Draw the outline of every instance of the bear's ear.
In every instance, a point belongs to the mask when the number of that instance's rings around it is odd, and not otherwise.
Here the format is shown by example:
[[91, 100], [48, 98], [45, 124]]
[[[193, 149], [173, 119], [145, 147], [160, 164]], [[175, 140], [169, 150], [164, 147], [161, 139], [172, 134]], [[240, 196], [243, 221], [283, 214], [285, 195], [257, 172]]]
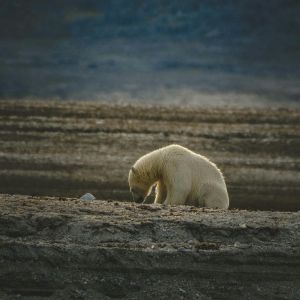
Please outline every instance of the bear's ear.
[[132, 165], [131, 170], [133, 174], [137, 174], [137, 169], [133, 166]]

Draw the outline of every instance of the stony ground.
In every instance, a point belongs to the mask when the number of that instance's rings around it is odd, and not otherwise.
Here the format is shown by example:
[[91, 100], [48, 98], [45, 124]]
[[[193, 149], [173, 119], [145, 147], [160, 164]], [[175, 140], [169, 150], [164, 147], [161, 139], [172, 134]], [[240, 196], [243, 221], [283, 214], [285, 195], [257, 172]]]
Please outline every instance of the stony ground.
[[[212, 109], [84, 103], [26, 102], [0, 101], [0, 299], [235, 299], [300, 299], [300, 217], [299, 186], [300, 111], [295, 109]], [[171, 207], [132, 203], [127, 184], [128, 171], [133, 162], [143, 154], [170, 143], [179, 143], [207, 156], [219, 165], [225, 175], [231, 201], [230, 211], [207, 210], [188, 206]], [[93, 193], [98, 200], [84, 201], [77, 198], [87, 191]]]
[[273, 212], [232, 210], [228, 211], [204, 209], [186, 206], [172, 207], [97, 200], [93, 201], [86, 201], [70, 198], [11, 196], [1, 194], [0, 202], [0, 299], [109, 299], [113, 298], [130, 299], [300, 299], [300, 212]]

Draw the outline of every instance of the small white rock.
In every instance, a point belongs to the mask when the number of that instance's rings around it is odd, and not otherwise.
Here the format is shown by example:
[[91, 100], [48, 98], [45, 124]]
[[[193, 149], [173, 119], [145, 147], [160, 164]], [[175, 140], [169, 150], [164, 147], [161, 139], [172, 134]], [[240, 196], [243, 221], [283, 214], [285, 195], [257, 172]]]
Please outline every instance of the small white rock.
[[246, 244], [241, 243], [237, 241], [234, 243], [234, 247], [242, 249], [250, 248], [251, 246], [252, 245]]
[[80, 197], [81, 200], [85, 200], [89, 201], [97, 199], [90, 193], [87, 193]]
[[243, 223], [244, 224], [239, 224], [239, 227], [245, 229], [247, 228], [247, 225]]

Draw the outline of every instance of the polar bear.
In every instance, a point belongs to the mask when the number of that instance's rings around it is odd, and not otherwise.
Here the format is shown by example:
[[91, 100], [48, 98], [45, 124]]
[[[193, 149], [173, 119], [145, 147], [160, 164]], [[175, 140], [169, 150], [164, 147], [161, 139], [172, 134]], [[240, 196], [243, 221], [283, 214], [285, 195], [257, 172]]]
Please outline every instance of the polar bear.
[[138, 159], [130, 169], [128, 178], [129, 186], [135, 202], [142, 202], [151, 192], [152, 186], [156, 185], [156, 195], [154, 203], [174, 205], [190, 205], [202, 207], [228, 209], [229, 205], [229, 199], [224, 178], [217, 166], [205, 157], [193, 152], [186, 148], [179, 145], [174, 144], [156, 150], [145, 155]]

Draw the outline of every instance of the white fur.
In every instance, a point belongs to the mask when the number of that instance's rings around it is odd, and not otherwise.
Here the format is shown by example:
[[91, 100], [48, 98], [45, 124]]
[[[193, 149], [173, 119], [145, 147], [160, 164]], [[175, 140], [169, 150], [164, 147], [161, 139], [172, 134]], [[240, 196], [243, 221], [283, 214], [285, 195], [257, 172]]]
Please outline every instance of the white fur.
[[228, 209], [229, 205], [229, 199], [224, 178], [217, 166], [205, 157], [195, 153], [184, 147], [177, 145], [170, 145], [149, 153], [141, 157], [134, 165], [129, 174], [129, 185], [132, 190], [137, 189], [142, 192], [143, 198], [151, 191], [151, 187], [156, 183], [156, 192], [155, 203], [163, 203], [171, 205], [184, 205], [182, 204], [204, 207]]

